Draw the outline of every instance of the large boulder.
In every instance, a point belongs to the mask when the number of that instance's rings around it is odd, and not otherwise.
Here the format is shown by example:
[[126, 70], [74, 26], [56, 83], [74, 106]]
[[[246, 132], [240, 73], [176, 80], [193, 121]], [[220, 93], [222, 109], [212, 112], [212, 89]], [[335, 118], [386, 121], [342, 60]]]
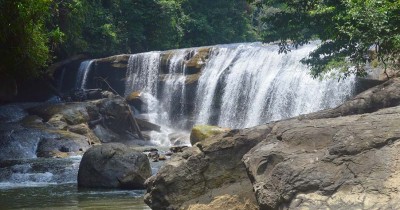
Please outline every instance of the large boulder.
[[400, 195], [400, 161], [398, 157], [400, 150], [400, 107], [383, 109], [375, 113], [327, 119], [303, 120], [295, 119], [275, 123], [270, 133], [263, 142], [254, 147], [243, 159], [253, 186], [260, 209], [400, 209], [400, 203], [398, 199]]
[[79, 166], [78, 179], [78, 186], [88, 188], [112, 188], [135, 189], [143, 189], [145, 180], [151, 176], [151, 170], [149, 161], [146, 155], [144, 154], [128, 148], [122, 144], [113, 143], [111, 144], [106, 144], [92, 147], [85, 153]]
[[263, 139], [270, 130], [269, 126], [265, 125], [254, 129], [234, 130], [211, 137], [203, 141], [198, 143], [193, 147], [184, 149], [183, 152], [174, 154], [171, 159], [162, 166], [156, 175], [147, 180], [147, 193], [145, 196], [145, 202], [153, 209], [172, 209], [185, 208], [192, 204], [207, 204], [211, 202], [214, 197], [228, 194], [235, 195], [248, 200], [255, 201], [250, 182], [241, 159], [245, 153], [246, 153]]
[[217, 126], [207, 125], [195, 125], [192, 129], [190, 136], [190, 143], [193, 145], [206, 139], [212, 136], [229, 131], [231, 129], [218, 127]]

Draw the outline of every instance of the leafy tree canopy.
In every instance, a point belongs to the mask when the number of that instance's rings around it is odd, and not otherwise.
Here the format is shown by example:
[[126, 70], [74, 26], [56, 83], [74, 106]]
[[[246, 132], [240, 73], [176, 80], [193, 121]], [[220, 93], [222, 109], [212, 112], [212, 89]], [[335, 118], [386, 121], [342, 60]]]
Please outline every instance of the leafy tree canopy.
[[249, 0], [265, 11], [259, 19], [262, 25], [262, 36], [265, 42], [280, 41], [280, 52], [287, 52], [291, 46], [297, 47], [307, 43], [311, 40], [318, 39], [322, 41], [321, 45], [306, 58], [302, 62], [311, 66], [311, 72], [314, 77], [320, 76], [334, 69], [339, 69], [344, 77], [353, 74], [360, 76], [365, 75], [365, 63], [382, 64], [384, 68], [391, 67], [399, 68], [400, 42], [400, 1], [396, 0]]
[[83, 53], [89, 54], [94, 57], [99, 57], [122, 53], [134, 53], [155, 50], [162, 50], [174, 48], [248, 41], [255, 41], [257, 37], [251, 27], [249, 17], [251, 13], [249, 6], [244, 0], [108, 0], [0, 0], [0, 70], [2, 75], [7, 75], [11, 78], [24, 78], [38, 75], [50, 63], [76, 54]]

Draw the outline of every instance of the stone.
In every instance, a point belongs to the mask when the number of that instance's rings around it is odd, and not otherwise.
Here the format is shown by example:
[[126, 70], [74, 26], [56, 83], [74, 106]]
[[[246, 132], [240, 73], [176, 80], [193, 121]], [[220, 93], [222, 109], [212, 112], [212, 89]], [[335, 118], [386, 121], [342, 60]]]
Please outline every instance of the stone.
[[122, 144], [112, 143], [92, 147], [84, 154], [79, 167], [78, 178], [78, 186], [81, 188], [110, 188], [133, 189], [143, 189], [145, 180], [151, 176], [151, 170], [149, 161], [146, 155], [129, 148]]
[[216, 135], [196, 144], [192, 147], [186, 148], [182, 152], [174, 154], [160, 169], [157, 174], [146, 181], [147, 187], [147, 192], [145, 196], [145, 202], [153, 209], [173, 209], [186, 208], [190, 205], [197, 203], [201, 203], [206, 204], [211, 202], [214, 197], [227, 194], [236, 195], [242, 198], [251, 200], [255, 199], [250, 182], [247, 176], [246, 170], [241, 160], [246, 153], [263, 139], [270, 130], [269, 126], [262, 126], [256, 129], [233, 130], [233, 131]]
[[143, 131], [155, 131], [160, 132], [161, 130], [161, 126], [157, 125], [146, 120], [135, 118], [138, 124], [139, 128]]
[[138, 91], [134, 91], [126, 97], [126, 101], [136, 109], [140, 112], [144, 111], [145, 107], [144, 109], [145, 104], [143, 98], [142, 100], [141, 95], [142, 93]]
[[259, 209], [257, 205], [254, 200], [240, 198], [240, 197], [236, 195], [232, 195], [226, 194], [228, 195], [224, 195], [216, 197], [211, 203], [207, 204], [195, 204], [191, 205], [186, 209], [191, 210], [208, 210], [212, 209], [225, 210], [257, 210]]
[[249, 151], [243, 158], [248, 174], [253, 186], [260, 209], [360, 209], [396, 209], [400, 207], [400, 201], [396, 198], [400, 197], [400, 172], [400, 161], [397, 157], [400, 150], [400, 117], [400, 106], [383, 109], [371, 114], [353, 115], [344, 117], [324, 119], [293, 119], [275, 123], [265, 140]]
[[193, 146], [194, 145], [198, 142], [200, 142], [207, 138], [215, 135], [218, 134], [229, 131], [231, 129], [225, 128], [221, 128], [216, 126], [206, 125], [195, 125], [192, 129], [190, 136], [190, 142]]
[[43, 157], [47, 158], [52, 157], [57, 157], [61, 153], [68, 153], [72, 155], [76, 155], [84, 152], [91, 147], [88, 142], [87, 138], [83, 136], [71, 133], [65, 131], [64, 135], [56, 136], [52, 138], [50, 137], [42, 138], [39, 142], [37, 147], [36, 152], [37, 157]]

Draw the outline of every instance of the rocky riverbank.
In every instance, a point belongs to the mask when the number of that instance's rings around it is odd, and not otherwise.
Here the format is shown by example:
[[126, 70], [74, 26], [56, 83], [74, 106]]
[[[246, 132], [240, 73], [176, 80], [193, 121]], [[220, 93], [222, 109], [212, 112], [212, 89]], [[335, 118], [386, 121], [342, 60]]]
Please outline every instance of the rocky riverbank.
[[198, 206], [212, 206], [219, 202], [227, 202], [226, 209], [249, 209], [251, 205], [261, 209], [323, 209], [327, 208], [336, 209], [400, 209], [399, 195], [400, 187], [400, 162], [397, 154], [400, 152], [400, 87], [400, 79], [396, 78], [362, 93], [339, 107], [247, 129], [229, 131], [210, 137], [175, 155], [164, 165], [156, 175], [147, 180], [147, 193], [144, 200], [152, 209], [188, 209]]

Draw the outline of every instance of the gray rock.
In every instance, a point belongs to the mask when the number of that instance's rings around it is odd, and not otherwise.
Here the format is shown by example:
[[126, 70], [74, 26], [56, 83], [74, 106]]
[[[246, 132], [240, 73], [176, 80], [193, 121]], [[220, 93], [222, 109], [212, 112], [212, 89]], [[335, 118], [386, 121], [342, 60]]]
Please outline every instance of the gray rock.
[[122, 144], [113, 143], [111, 144], [106, 144], [92, 147], [85, 153], [79, 166], [78, 179], [78, 187], [95, 188], [112, 188], [135, 189], [143, 189], [145, 180], [151, 176], [151, 170], [149, 161], [146, 155], [135, 151]]
[[185, 149], [180, 153], [174, 154], [161, 168], [156, 175], [147, 180], [147, 193], [145, 196], [145, 202], [153, 209], [170, 209], [184, 208], [193, 203], [208, 203], [212, 201], [213, 197], [220, 195], [235, 194], [243, 198], [254, 200], [254, 195], [252, 192], [251, 185], [247, 177], [246, 171], [241, 159], [243, 155], [263, 139], [264, 139], [269, 130], [269, 126], [262, 126], [255, 129], [233, 130], [227, 133], [208, 138], [204, 141], [197, 143], [195, 147]]
[[295, 119], [276, 123], [269, 134], [263, 142], [259, 144], [246, 154], [243, 159], [257, 198], [260, 209], [396, 209], [400, 208], [399, 196], [400, 188], [399, 182], [400, 178], [400, 161], [397, 156], [400, 151], [400, 106], [381, 110], [372, 114], [356, 115], [329, 119], [301, 120]]

